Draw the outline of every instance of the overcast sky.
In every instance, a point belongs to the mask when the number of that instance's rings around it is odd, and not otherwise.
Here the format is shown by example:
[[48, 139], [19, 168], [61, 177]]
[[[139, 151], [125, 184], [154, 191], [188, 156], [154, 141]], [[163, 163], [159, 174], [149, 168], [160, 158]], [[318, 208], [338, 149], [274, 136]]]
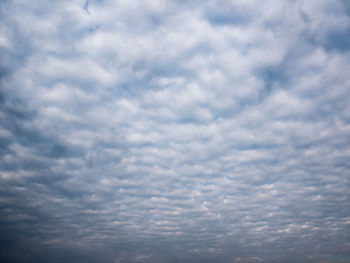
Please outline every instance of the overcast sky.
[[350, 263], [350, 2], [346, 0], [191, 0], [75, 0], [2, 0], [0, 7], [0, 261], [5, 263], [58, 263], [189, 262], [346, 263]]

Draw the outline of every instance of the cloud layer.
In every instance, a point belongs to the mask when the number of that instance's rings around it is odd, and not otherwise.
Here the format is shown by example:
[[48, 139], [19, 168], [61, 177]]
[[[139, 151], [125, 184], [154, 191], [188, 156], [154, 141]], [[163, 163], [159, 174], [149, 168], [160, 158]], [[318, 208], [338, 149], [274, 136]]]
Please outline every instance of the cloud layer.
[[350, 7], [347, 1], [321, 0], [289, 0], [184, 1], [177, 0], [115, 1], [33, 1], [15, 0], [0, 2], [0, 75], [1, 79], [0, 102], [0, 259], [4, 262], [313, 262], [350, 262], [350, 77]]

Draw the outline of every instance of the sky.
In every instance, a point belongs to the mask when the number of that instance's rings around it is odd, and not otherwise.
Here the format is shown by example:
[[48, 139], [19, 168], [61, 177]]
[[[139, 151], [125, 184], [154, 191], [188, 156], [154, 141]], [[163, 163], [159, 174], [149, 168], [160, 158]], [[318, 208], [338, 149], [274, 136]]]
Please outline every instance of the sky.
[[183, 262], [253, 263], [257, 262], [350, 263], [350, 2], [346, 0], [191, 0], [78, 0], [74, 1], [56, 0], [1, 0], [0, 5], [0, 261], [5, 263], [64, 262], [68, 263]]

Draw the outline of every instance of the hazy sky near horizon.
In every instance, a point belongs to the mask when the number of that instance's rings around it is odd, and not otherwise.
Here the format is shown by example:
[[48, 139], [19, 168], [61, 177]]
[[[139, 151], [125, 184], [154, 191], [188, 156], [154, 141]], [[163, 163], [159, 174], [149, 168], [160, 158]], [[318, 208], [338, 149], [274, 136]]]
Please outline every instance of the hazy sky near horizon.
[[73, 263], [174, 262], [225, 262], [350, 263], [350, 2], [346, 0], [210, 0], [206, 1], [164, 0], [90, 0], [86, 1], [2, 0], [0, 4], [0, 261], [24, 263], [59, 262]]

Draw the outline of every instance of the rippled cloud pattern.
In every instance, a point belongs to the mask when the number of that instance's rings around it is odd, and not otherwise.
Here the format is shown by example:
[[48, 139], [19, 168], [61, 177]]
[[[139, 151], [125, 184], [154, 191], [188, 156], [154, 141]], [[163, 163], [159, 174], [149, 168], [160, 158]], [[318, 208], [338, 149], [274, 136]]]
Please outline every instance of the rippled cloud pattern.
[[119, 0], [93, 0], [83, 1], [3, 0], [0, 4], [0, 261], [26, 263], [39, 262], [95, 263], [146, 262], [249, 262], [350, 263], [350, 5], [348, 0], [214, 0], [210, 1], [154, 0], [133, 1]]

